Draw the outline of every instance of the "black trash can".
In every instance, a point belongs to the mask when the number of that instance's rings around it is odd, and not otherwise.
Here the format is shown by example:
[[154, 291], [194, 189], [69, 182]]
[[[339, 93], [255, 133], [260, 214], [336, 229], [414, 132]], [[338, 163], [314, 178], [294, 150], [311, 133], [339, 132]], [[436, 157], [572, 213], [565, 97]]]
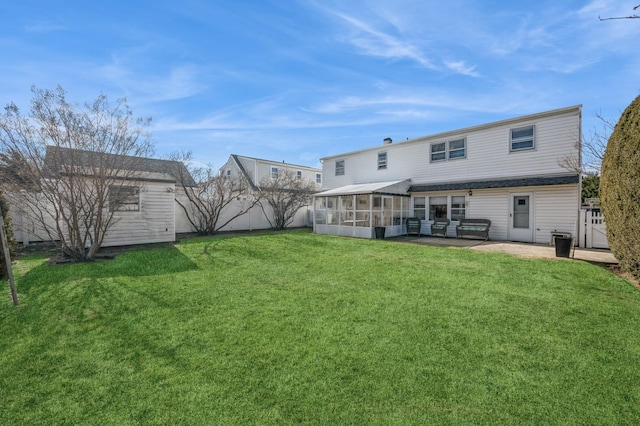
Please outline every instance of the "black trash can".
[[555, 237], [555, 247], [556, 257], [562, 257], [569, 258], [571, 249], [572, 242], [572, 238], [568, 237]]
[[377, 226], [379, 227], [375, 227], [375, 235], [376, 239], [384, 239], [385, 233], [385, 227], [381, 227]]

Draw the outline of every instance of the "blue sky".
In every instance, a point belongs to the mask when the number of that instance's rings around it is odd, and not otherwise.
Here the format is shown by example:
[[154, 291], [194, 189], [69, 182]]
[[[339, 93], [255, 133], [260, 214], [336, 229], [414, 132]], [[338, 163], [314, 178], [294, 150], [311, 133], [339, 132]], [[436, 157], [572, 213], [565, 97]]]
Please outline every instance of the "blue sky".
[[619, 0], [567, 1], [543, 0], [522, 2], [477, 0], [473, 1], [398, 0], [346, 1], [321, 0], [259, 1], [162, 1], [41, 1], [23, 0], [1, 2], [0, 51], [0, 102], [15, 102], [26, 112], [31, 97], [30, 86], [52, 89], [60, 84], [74, 101], [93, 100], [101, 91], [113, 100], [126, 96], [136, 116], [153, 117], [152, 129], [158, 158], [180, 149], [192, 150], [196, 160], [220, 167], [231, 153], [319, 167], [321, 157], [379, 145], [386, 136], [397, 141], [582, 103], [585, 135], [602, 127], [596, 113], [615, 121], [640, 90], [640, 19], [601, 21], [597, 17], [628, 16], [639, 2]]

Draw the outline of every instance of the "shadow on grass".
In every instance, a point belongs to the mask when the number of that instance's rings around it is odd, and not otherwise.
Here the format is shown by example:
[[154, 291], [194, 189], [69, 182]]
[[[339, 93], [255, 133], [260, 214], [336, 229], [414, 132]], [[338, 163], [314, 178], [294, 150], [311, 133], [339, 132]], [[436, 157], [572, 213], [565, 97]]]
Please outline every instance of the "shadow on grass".
[[198, 269], [197, 265], [187, 256], [174, 246], [163, 246], [163, 247], [147, 250], [135, 250], [124, 253], [112, 260], [107, 260], [50, 265], [44, 258], [39, 265], [28, 269], [26, 273], [19, 278], [20, 287], [25, 290], [35, 285], [55, 285], [69, 280], [78, 279], [93, 280], [103, 278], [128, 277], [147, 277], [174, 274]]

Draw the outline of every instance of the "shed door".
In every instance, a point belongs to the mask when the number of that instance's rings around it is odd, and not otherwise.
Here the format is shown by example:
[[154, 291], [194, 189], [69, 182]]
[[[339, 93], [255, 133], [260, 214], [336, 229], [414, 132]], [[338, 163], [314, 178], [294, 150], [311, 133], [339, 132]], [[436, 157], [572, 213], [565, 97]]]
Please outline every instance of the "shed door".
[[510, 202], [509, 233], [509, 239], [513, 241], [533, 242], [533, 221], [531, 203], [533, 198], [533, 194], [512, 194]]

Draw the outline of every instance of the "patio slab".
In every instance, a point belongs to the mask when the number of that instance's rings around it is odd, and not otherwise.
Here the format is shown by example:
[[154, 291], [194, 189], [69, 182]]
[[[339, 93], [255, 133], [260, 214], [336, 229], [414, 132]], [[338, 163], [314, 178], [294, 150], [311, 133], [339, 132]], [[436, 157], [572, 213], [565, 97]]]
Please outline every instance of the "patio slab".
[[[453, 238], [446, 238], [422, 236], [401, 236], [393, 238], [395, 240], [419, 244], [447, 247], [464, 247], [479, 251], [492, 252], [500, 252], [516, 256], [536, 258], [563, 259], [555, 257], [555, 247], [543, 244], [522, 243], [502, 241], [487, 241], [475, 239]], [[602, 249], [588, 249], [577, 247], [571, 251], [571, 258], [591, 262], [607, 264], [618, 264], [617, 259], [613, 255], [610, 250]]]

